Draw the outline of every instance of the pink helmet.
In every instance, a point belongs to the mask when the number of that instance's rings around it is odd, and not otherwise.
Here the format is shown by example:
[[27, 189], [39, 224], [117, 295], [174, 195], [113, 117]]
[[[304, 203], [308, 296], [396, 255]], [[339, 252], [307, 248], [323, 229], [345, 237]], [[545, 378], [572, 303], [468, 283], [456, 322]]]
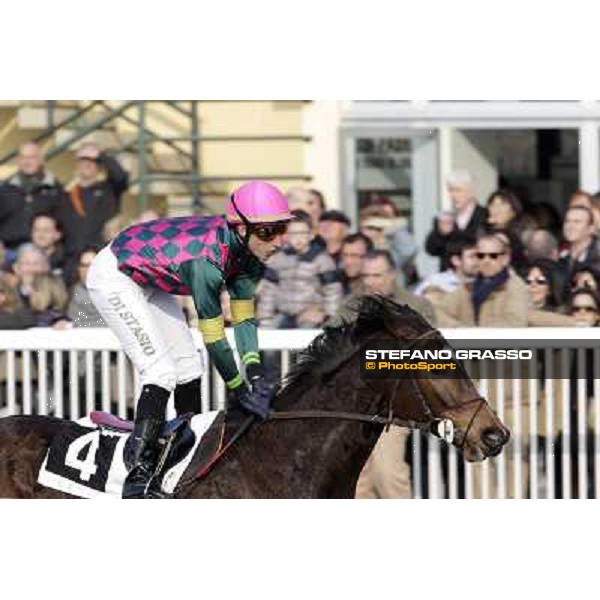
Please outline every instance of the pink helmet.
[[287, 199], [281, 191], [270, 183], [260, 180], [252, 180], [235, 189], [228, 202], [226, 211], [227, 219], [230, 223], [242, 223], [247, 222], [255, 224], [290, 220], [294, 217], [290, 212]]

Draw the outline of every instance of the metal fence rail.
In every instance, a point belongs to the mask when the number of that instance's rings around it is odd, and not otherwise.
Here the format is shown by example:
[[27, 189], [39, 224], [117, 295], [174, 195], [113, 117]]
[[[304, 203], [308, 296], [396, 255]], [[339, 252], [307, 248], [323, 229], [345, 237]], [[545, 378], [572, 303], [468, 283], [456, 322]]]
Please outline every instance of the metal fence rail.
[[[512, 360], [495, 366], [483, 365], [476, 374], [480, 390], [512, 431], [511, 441], [500, 456], [476, 465], [464, 463], [458, 452], [437, 439], [415, 432], [411, 433], [408, 456], [397, 459], [410, 461], [414, 496], [418, 498], [572, 498], [600, 497], [600, 333], [593, 329], [454, 329], [441, 332], [458, 347], [464, 344], [459, 340], [469, 340], [469, 347], [532, 348], [535, 356], [526, 369]], [[15, 414], [46, 414], [75, 419], [93, 410], [110, 410], [123, 418], [131, 417], [139, 383], [115, 336], [107, 329], [77, 329], [65, 331], [32, 329], [23, 331], [0, 331], [0, 416]], [[317, 334], [318, 330], [261, 330], [258, 335], [261, 348], [269, 353], [271, 361], [285, 373], [293, 362], [295, 352], [304, 348]], [[203, 410], [222, 408], [225, 403], [225, 386], [213, 367], [203, 379]], [[193, 332], [206, 365], [207, 356], [199, 335]], [[229, 340], [233, 343], [232, 331], [228, 331]]]

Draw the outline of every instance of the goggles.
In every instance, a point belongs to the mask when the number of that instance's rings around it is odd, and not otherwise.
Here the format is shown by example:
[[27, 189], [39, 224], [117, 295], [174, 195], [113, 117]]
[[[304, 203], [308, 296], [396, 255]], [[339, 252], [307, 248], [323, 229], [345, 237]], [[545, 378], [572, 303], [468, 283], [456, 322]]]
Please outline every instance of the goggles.
[[288, 224], [287, 222], [275, 222], [275, 223], [252, 226], [251, 231], [259, 240], [266, 242], [272, 241], [278, 237], [286, 233]]

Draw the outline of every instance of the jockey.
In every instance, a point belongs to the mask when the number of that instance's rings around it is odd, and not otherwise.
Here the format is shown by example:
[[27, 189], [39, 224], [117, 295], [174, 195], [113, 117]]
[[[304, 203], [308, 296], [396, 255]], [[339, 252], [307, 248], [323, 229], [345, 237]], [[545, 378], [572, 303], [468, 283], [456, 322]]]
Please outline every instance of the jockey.
[[[101, 250], [90, 267], [86, 283], [92, 299], [106, 323], [118, 337], [126, 354], [140, 374], [142, 389], [137, 403], [132, 441], [126, 460], [129, 471], [123, 491], [123, 498], [145, 498], [159, 458], [158, 440], [164, 426], [167, 401], [172, 391], [177, 414], [201, 412], [200, 384], [203, 367], [181, 308], [174, 296], [191, 294], [199, 317], [199, 327], [209, 355], [228, 388], [228, 410], [246, 410], [264, 419], [268, 414], [273, 390], [264, 378], [258, 351], [257, 328], [254, 311], [255, 290], [262, 273], [264, 262], [281, 247], [288, 222], [292, 218], [286, 198], [275, 186], [263, 181], [250, 181], [233, 191], [224, 216], [192, 216], [160, 219], [131, 226], [119, 233], [108, 246]], [[238, 370], [231, 348], [226, 339], [220, 297], [222, 289], [229, 291], [236, 345], [251, 386], [247, 386]]]

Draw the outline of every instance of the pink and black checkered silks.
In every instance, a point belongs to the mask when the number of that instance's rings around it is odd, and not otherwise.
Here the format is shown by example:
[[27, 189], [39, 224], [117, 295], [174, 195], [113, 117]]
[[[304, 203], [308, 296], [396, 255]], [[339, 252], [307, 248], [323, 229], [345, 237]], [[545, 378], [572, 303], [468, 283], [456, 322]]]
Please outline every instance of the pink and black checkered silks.
[[172, 294], [181, 295], [191, 294], [191, 290], [182, 280], [179, 274], [179, 267], [185, 262], [202, 258], [206, 259], [223, 271], [226, 279], [240, 270], [235, 257], [231, 253], [232, 232], [223, 216], [186, 216], [152, 221], [131, 226], [117, 235], [110, 246], [118, 261], [120, 270], [142, 285], [152, 285]]

